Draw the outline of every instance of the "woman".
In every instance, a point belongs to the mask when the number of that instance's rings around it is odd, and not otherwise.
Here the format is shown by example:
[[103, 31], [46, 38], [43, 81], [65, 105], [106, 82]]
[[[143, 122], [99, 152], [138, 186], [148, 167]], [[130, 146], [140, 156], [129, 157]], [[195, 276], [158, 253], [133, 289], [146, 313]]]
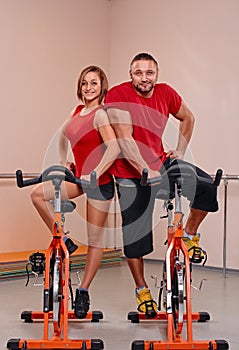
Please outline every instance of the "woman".
[[[82, 71], [78, 80], [77, 95], [79, 100], [84, 102], [76, 107], [63, 125], [60, 132], [59, 145], [60, 163], [71, 170], [75, 171], [76, 176], [89, 180], [89, 175], [92, 170], [96, 171], [99, 186], [95, 190], [85, 189], [87, 196], [87, 218], [88, 250], [84, 275], [80, 287], [76, 290], [75, 307], [75, 313], [78, 318], [84, 318], [89, 310], [89, 296], [88, 289], [98, 269], [101, 262], [103, 251], [102, 245], [104, 228], [110, 204], [114, 194], [114, 184], [112, 175], [107, 171], [116, 158], [120, 151], [114, 132], [109, 123], [107, 115], [103, 108], [102, 103], [108, 88], [108, 82], [105, 73], [98, 66], [89, 66]], [[37, 185], [32, 192], [32, 201], [38, 212], [50, 230], [52, 223], [52, 209], [50, 201], [53, 197], [53, 186], [49, 183]], [[62, 199], [71, 199], [82, 195], [84, 192], [80, 186], [66, 182], [62, 191]], [[67, 157], [69, 140], [74, 155], [75, 163], [69, 162]], [[70, 253], [77, 246], [67, 237], [65, 241]]]

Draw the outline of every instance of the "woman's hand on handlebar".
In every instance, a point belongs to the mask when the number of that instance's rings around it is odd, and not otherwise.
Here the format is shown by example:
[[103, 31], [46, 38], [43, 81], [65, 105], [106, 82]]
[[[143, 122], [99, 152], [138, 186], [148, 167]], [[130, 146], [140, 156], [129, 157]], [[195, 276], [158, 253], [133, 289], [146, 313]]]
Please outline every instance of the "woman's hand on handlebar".
[[63, 164], [63, 162], [60, 162], [60, 164], [68, 169], [75, 175], [76, 173], [76, 168], [74, 163], [69, 161], [65, 161], [67, 162]]
[[89, 182], [91, 182], [91, 175], [89, 174], [87, 175], [81, 175], [80, 179], [81, 177], [81, 180]]

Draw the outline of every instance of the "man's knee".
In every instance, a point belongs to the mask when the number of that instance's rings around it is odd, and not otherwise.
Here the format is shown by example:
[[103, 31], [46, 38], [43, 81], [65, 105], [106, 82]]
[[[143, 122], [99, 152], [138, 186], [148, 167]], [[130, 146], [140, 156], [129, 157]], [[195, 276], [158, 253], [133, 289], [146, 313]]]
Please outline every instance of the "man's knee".
[[137, 258], [142, 257], [152, 252], [153, 250], [153, 238], [152, 231], [150, 231], [150, 232], [146, 234], [141, 238], [137, 240], [133, 241], [132, 240], [130, 244], [125, 244], [125, 239], [124, 242], [124, 253], [127, 258]]

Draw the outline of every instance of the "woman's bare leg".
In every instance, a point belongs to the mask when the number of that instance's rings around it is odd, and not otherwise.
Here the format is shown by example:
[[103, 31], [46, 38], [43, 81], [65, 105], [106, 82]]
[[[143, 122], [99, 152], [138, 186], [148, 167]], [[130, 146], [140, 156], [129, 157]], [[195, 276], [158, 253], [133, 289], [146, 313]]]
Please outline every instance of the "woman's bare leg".
[[103, 251], [103, 237], [105, 226], [106, 221], [108, 214], [109, 208], [111, 201], [103, 201], [88, 199], [87, 202], [87, 218], [88, 240], [88, 251], [86, 260], [86, 264], [83, 278], [80, 287], [86, 289], [88, 289], [100, 265], [102, 259]]
[[[47, 183], [42, 183], [34, 187], [31, 193], [31, 199], [34, 206], [38, 212], [42, 219], [50, 230], [52, 229], [53, 219], [53, 207], [50, 202], [54, 197], [54, 186], [49, 182], [45, 182]], [[81, 189], [77, 185], [67, 182], [65, 182], [62, 186], [61, 192], [62, 200], [71, 199], [79, 196], [83, 193]]]

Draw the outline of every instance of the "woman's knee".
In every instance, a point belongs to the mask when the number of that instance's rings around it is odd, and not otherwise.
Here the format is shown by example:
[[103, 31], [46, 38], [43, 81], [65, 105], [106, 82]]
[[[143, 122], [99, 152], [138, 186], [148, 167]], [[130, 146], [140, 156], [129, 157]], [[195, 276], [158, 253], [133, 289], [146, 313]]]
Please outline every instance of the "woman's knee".
[[45, 199], [44, 198], [42, 187], [41, 185], [38, 185], [34, 187], [31, 191], [30, 195], [32, 203], [35, 205], [41, 201]]
[[93, 232], [88, 233], [88, 245], [94, 247], [103, 248], [103, 235], [104, 237], [103, 230], [101, 229], [97, 230], [96, 230]]

